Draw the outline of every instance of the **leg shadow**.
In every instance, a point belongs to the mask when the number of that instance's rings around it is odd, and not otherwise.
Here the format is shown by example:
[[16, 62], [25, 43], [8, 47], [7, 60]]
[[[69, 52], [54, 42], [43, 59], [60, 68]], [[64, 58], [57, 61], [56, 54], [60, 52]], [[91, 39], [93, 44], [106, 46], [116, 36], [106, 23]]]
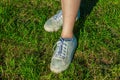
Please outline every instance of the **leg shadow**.
[[[96, 7], [96, 5], [99, 0], [82, 0], [81, 2], [80, 11], [80, 15], [81, 13], [80, 18], [75, 26], [76, 26], [74, 31], [75, 35], [77, 38], [78, 41], [80, 36], [80, 31], [83, 31], [84, 27], [84, 24], [88, 15], [90, 14], [94, 7], [95, 5]], [[79, 25], [79, 26], [78, 27], [78, 25]]]
[[[75, 36], [76, 36], [78, 41], [79, 41], [80, 35], [80, 31], [82, 31], [83, 33], [84, 29], [84, 24], [87, 18], [88, 15], [89, 17], [89, 15], [92, 11], [94, 7], [95, 5], [96, 7], [96, 5], [99, 0], [83, 0], [81, 1], [80, 12], [80, 18], [75, 25], [75, 29], [74, 30]], [[88, 72], [90, 75], [89, 70], [87, 67], [86, 61], [83, 57], [79, 58], [81, 57], [76, 57], [76, 59], [78, 63], [78, 65], [79, 63], [82, 68], [84, 70], [80, 72], [82, 73], [78, 73], [81, 71], [77, 71], [75, 72], [79, 74], [77, 75], [82, 75], [80, 77], [82, 80], [86, 78], [87, 76], [87, 78], [91, 77], [92, 79], [92, 76], [88, 76]], [[78, 66], [77, 64], [76, 66]]]

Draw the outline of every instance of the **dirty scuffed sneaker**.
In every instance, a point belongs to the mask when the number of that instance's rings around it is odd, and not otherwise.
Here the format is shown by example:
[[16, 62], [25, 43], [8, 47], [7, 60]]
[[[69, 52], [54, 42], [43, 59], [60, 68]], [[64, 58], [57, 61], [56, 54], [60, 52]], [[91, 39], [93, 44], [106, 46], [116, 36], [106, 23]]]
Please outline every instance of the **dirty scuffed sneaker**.
[[59, 73], [67, 69], [69, 66], [72, 60], [77, 44], [77, 41], [75, 37], [74, 35], [74, 37], [70, 39], [66, 39], [60, 38], [58, 42], [57, 42], [55, 46], [56, 46], [55, 51], [54, 49], [54, 53], [51, 60], [50, 67], [51, 71], [55, 73]]
[[[60, 10], [56, 13], [58, 14], [56, 14], [46, 21], [44, 25], [44, 29], [49, 32], [51, 32], [58, 31], [61, 27], [63, 24], [63, 19], [62, 10]], [[76, 22], [80, 17], [80, 11], [78, 11], [78, 14], [76, 18]]]

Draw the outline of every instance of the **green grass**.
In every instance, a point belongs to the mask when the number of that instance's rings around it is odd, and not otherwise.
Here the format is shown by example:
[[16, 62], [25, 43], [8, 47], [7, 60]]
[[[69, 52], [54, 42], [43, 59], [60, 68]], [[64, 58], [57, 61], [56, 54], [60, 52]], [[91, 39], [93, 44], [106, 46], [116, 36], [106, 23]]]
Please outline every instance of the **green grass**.
[[43, 26], [44, 26], [45, 21], [57, 12], [57, 10], [61, 9], [60, 5], [60, 1], [54, 0], [1, 0], [0, 3], [0, 73], [1, 79], [6, 80], [119, 80], [120, 78], [120, 5], [120, 0], [83, 0], [81, 6], [81, 17], [76, 23], [74, 32], [78, 39], [78, 47], [75, 54], [74, 58], [69, 68], [65, 71], [59, 74], [55, 74], [50, 71], [49, 66], [51, 58], [53, 53], [52, 48], [60, 36], [61, 30], [57, 32], [49, 33], [45, 31], [44, 30]]

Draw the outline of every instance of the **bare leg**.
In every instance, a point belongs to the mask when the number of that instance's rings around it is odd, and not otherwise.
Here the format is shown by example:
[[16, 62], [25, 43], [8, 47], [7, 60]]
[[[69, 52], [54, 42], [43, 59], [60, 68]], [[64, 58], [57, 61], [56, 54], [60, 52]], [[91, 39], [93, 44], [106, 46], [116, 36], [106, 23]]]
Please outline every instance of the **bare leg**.
[[73, 36], [73, 30], [76, 17], [79, 9], [80, 3], [81, 0], [61, 0], [63, 15], [63, 29], [61, 35], [61, 37], [66, 38], [72, 38]]
[[[75, 37], [73, 37], [73, 32], [74, 24], [76, 19], [76, 15], [77, 16], [80, 3], [80, 0], [61, 0], [63, 15], [63, 29], [61, 35], [62, 39], [61, 37], [60, 39], [57, 43], [56, 49], [53, 55], [50, 66], [51, 71], [56, 72], [54, 73], [59, 73], [67, 69], [69, 65], [71, 62], [75, 49], [77, 46], [77, 41]], [[66, 39], [66, 38], [70, 38], [71, 39]]]

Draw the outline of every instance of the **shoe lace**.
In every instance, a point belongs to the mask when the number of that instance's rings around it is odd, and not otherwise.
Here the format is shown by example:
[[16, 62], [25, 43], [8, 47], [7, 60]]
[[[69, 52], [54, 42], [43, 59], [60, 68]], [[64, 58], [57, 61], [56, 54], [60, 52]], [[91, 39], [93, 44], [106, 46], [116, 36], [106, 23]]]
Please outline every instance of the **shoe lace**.
[[58, 11], [57, 13], [59, 14], [57, 14], [53, 17], [56, 21], [60, 21], [62, 17], [62, 11]]
[[[67, 44], [63, 42], [65, 41], [60, 41], [62, 40], [59, 41], [55, 44], [53, 48], [55, 52], [55, 46], [56, 48], [57, 50], [55, 54], [55, 57], [64, 59], [66, 56], [67, 48]], [[58, 47], [56, 47], [56, 46], [57, 46]]]

